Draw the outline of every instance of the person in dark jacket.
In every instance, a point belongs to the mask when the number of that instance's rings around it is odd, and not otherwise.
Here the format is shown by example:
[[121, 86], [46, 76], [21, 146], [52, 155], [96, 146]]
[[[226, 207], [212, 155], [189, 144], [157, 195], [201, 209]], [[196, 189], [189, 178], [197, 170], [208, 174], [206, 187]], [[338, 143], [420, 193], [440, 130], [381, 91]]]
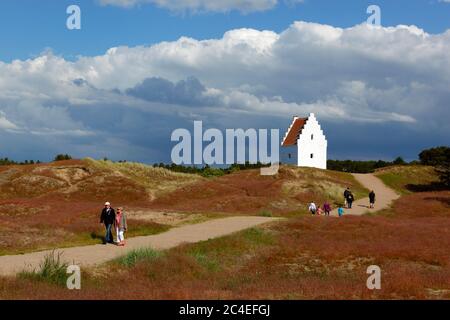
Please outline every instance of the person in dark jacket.
[[330, 216], [330, 212], [332, 211], [331, 206], [328, 202], [325, 202], [323, 206], [323, 211], [324, 211], [326, 216]]
[[350, 193], [350, 189], [348, 186], [347, 188], [344, 192], [344, 207], [347, 207], [348, 205], [347, 200]]
[[100, 223], [105, 225], [106, 232], [105, 235], [105, 240], [104, 244], [110, 243], [114, 243], [113, 239], [112, 230], [114, 223], [115, 223], [116, 215], [114, 210], [109, 202], [106, 202], [105, 205], [104, 209], [102, 211], [100, 219]]
[[349, 192], [347, 196], [347, 204], [349, 209], [353, 208], [352, 207], [352, 204], [354, 200], [354, 196], [353, 196], [352, 192]]
[[373, 209], [375, 205], [375, 200], [376, 196], [374, 191], [373, 190], [369, 193], [370, 207], [372, 209]]

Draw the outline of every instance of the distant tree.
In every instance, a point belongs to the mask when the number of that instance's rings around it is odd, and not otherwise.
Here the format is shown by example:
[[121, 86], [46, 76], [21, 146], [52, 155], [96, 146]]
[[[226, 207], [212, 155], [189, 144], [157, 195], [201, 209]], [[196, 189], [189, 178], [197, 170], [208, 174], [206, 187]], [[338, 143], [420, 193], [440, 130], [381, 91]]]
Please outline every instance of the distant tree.
[[423, 150], [419, 155], [420, 163], [424, 165], [437, 166], [444, 164], [445, 164], [447, 155], [450, 149], [450, 147], [445, 146], [441, 146], [439, 147]]
[[357, 173], [369, 173], [373, 172], [377, 169], [390, 166], [394, 163], [388, 162], [382, 160], [374, 161], [364, 161], [342, 160], [328, 160], [327, 165], [328, 169], [337, 171]]
[[444, 155], [440, 158], [440, 162], [439, 163], [435, 168], [436, 172], [439, 176], [441, 182], [445, 187], [450, 188], [450, 148], [447, 148]]
[[54, 159], [54, 161], [61, 161], [66, 160], [70, 160], [73, 158], [70, 155], [66, 154], [58, 154]]
[[404, 165], [406, 164], [405, 160], [401, 157], [397, 157], [393, 162], [394, 165]]

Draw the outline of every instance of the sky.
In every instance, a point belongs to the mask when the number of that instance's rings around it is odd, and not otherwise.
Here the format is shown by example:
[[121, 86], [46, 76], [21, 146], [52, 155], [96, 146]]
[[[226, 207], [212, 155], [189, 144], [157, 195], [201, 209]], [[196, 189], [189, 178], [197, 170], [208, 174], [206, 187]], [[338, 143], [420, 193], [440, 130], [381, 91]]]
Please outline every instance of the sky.
[[[170, 141], [171, 132], [178, 127], [192, 130], [194, 120], [202, 120], [205, 128], [278, 128], [283, 136], [294, 115], [303, 116], [315, 112], [328, 138], [329, 159], [392, 159], [399, 156], [412, 161], [423, 148], [448, 144], [450, 133], [450, 1], [440, 0], [333, 1], [329, 0], [73, 0], [1, 0], [0, 8], [0, 157], [49, 161], [58, 153], [68, 153], [77, 158], [88, 157], [148, 162], [170, 162], [170, 153], [174, 143]], [[70, 30], [66, 27], [67, 7], [74, 4], [81, 8], [81, 30]], [[381, 27], [368, 26], [366, 20], [371, 15], [366, 12], [369, 5], [378, 5], [381, 10]]]

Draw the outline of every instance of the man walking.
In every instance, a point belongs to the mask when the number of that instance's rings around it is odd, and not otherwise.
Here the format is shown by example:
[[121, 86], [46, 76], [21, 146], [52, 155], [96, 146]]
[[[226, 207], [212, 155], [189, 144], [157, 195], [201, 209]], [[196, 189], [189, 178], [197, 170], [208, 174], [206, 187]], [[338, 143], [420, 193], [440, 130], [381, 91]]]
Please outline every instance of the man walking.
[[109, 202], [106, 202], [105, 205], [104, 209], [102, 211], [100, 219], [100, 223], [105, 225], [106, 232], [105, 235], [105, 240], [104, 244], [110, 243], [114, 243], [113, 238], [112, 232], [112, 228], [115, 222], [116, 215], [114, 210]]
[[375, 204], [375, 198], [376, 196], [374, 191], [373, 190], [369, 193], [370, 207], [372, 209], [373, 209]]

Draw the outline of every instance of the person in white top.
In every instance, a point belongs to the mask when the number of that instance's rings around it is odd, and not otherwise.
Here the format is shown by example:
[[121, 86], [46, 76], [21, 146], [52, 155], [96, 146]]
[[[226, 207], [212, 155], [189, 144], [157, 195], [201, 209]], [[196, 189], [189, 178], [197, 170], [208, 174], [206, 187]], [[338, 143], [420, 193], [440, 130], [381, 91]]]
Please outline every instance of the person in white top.
[[313, 216], [314, 214], [315, 216], [317, 209], [317, 207], [315, 203], [313, 202], [311, 202], [309, 206], [309, 210]]

